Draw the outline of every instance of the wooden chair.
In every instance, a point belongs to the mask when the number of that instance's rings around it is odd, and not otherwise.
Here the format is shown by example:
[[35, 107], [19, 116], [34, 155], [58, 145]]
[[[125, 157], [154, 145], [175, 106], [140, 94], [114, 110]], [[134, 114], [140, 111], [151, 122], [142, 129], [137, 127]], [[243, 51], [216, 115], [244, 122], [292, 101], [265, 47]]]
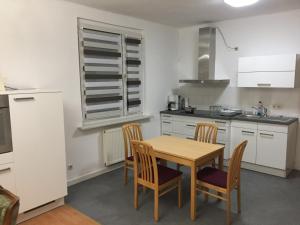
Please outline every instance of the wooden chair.
[[144, 187], [154, 190], [154, 217], [155, 221], [159, 221], [159, 214], [158, 209], [159, 201], [159, 197], [176, 188], [178, 189], [178, 207], [181, 208], [181, 188], [182, 174], [181, 172], [167, 167], [162, 165], [158, 165], [152, 146], [146, 143], [139, 141], [131, 141], [132, 145], [134, 158], [134, 206], [137, 210], [138, 206], [138, 186], [141, 185]]
[[[219, 199], [227, 202], [227, 225], [231, 225], [231, 193], [233, 189], [237, 189], [237, 193], [238, 213], [242, 212], [241, 211], [240, 182], [240, 172], [241, 162], [244, 151], [248, 141], [244, 141], [236, 147], [231, 159], [230, 159], [228, 168], [228, 172], [223, 171], [212, 167], [207, 167], [197, 172], [197, 190], [203, 192], [205, 196], [205, 201], [209, 200], [208, 199], [208, 195], [212, 196]], [[219, 194], [214, 194], [209, 192], [209, 190], [214, 190]]]
[[211, 123], [198, 123], [196, 126], [194, 140], [201, 142], [210, 143], [215, 144], [216, 143], [217, 135], [217, 127], [215, 124]]
[[134, 158], [132, 153], [131, 144], [131, 140], [135, 140], [142, 141], [143, 139], [140, 124], [136, 123], [131, 123], [122, 126], [122, 129], [124, 141], [125, 158], [124, 165], [124, 184], [127, 185], [128, 181], [128, 169], [132, 169], [133, 171], [133, 167], [134, 163], [133, 164]]
[[0, 224], [3, 225], [16, 225], [17, 218], [19, 210], [19, 198], [13, 194], [9, 191], [0, 186]]
[[[194, 140], [197, 141], [202, 142], [216, 144], [217, 134], [218, 129], [216, 125], [211, 123], [197, 123], [195, 131]], [[215, 167], [215, 160], [211, 161], [212, 166]], [[177, 170], [181, 169], [180, 168], [180, 164], [177, 164]]]

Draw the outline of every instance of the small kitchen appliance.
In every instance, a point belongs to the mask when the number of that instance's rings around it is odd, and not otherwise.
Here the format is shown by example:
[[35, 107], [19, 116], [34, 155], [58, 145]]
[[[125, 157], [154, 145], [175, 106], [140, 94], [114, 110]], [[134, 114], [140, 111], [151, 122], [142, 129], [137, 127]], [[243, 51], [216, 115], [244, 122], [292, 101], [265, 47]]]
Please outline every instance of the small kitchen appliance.
[[177, 95], [169, 95], [168, 98], [168, 110], [173, 111], [178, 110], [178, 109], [179, 99], [178, 101], [179, 96]]

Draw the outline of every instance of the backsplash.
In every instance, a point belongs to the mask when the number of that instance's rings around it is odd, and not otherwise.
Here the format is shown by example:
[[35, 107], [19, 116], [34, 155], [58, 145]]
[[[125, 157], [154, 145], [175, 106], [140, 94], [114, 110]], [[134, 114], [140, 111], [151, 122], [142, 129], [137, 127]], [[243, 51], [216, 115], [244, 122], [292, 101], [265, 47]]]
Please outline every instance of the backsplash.
[[185, 97], [189, 97], [189, 101], [191, 106], [197, 107], [199, 109], [208, 109], [209, 105], [220, 105], [228, 107], [240, 108], [247, 111], [252, 110], [251, 107], [257, 105], [258, 101], [262, 101], [264, 105], [268, 108], [268, 113], [275, 115], [283, 115], [296, 117], [300, 117], [300, 88], [290, 89], [268, 89], [246, 88], [229, 87], [225, 88], [207, 87], [196, 87], [185, 85], [187, 86], [182, 86], [175, 90], [174, 89], [174, 93]]

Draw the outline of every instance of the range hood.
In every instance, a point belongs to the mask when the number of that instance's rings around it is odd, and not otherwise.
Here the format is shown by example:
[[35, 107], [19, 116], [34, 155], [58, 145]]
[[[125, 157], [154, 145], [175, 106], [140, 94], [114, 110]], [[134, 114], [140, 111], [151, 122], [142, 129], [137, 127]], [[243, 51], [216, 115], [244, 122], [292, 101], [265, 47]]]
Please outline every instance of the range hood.
[[225, 86], [229, 84], [231, 80], [227, 79], [217, 80], [215, 77], [215, 67], [216, 45], [216, 27], [205, 27], [199, 29], [199, 39], [198, 48], [199, 52], [197, 61], [198, 61], [198, 79], [191, 79], [179, 80], [180, 83], [192, 84], [196, 84], [204, 86]]

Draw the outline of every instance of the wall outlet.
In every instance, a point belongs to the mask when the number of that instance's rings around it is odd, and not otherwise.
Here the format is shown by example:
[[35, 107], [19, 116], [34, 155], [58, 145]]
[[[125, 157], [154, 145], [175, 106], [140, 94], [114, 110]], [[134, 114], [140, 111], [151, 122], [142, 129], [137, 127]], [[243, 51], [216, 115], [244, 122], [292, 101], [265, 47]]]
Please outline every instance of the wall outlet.
[[70, 163], [67, 167], [68, 170], [72, 170], [73, 169], [73, 165], [71, 164]]
[[275, 109], [280, 109], [281, 107], [281, 105], [277, 104], [272, 105], [272, 108]]

